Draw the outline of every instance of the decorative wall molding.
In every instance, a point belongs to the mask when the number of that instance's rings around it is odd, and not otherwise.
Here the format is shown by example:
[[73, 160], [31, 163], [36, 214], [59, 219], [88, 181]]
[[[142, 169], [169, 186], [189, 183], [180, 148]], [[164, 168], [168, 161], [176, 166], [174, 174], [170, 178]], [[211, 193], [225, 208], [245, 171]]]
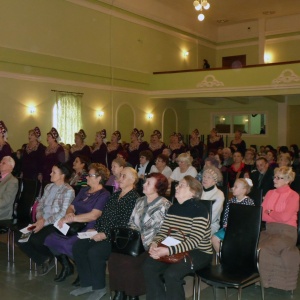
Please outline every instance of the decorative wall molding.
[[220, 81], [219, 81], [212, 75], [207, 75], [201, 82], [197, 84], [197, 87], [200, 88], [206, 87], [209, 88], [216, 87], [220, 87], [224, 86], [224, 83]]
[[128, 102], [123, 102], [119, 104], [116, 109], [115, 116], [115, 129], [113, 130], [119, 130], [118, 127], [118, 115], [119, 111], [122, 107], [122, 106], [126, 105], [130, 107], [133, 113], [133, 117], [134, 129], [136, 126], [136, 115], [134, 107]]
[[47, 83], [51, 84], [68, 85], [76, 87], [90, 88], [95, 89], [108, 91], [123, 92], [143, 95], [147, 95], [148, 91], [129, 88], [119, 87], [118, 86], [106, 85], [91, 83], [81, 81], [69, 80], [55, 78], [43, 76], [32, 75], [16, 73], [12, 73], [8, 72], [0, 71], [0, 78], [8, 78], [13, 79], [30, 81], [37, 82]]
[[269, 37], [271, 38], [266, 37], [265, 43], [268, 44], [273, 44], [287, 42], [291, 41], [298, 40], [300, 39], [300, 35], [292, 35], [294, 36], [278, 37]]
[[293, 70], [289, 69], [284, 69], [286, 70], [282, 71], [280, 75], [275, 79], [272, 82], [273, 85], [289, 84], [292, 83], [298, 83], [300, 82], [300, 78]]

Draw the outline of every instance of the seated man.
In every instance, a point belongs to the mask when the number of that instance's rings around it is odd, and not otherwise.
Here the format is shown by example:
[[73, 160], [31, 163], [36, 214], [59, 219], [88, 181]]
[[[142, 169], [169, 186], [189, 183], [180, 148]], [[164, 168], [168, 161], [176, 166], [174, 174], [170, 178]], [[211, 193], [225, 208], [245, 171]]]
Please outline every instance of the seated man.
[[13, 212], [13, 206], [18, 189], [18, 181], [11, 173], [15, 166], [15, 162], [12, 157], [6, 156], [1, 159], [0, 165], [0, 172], [1, 176], [0, 181], [0, 220], [7, 220], [12, 218]]
[[268, 191], [274, 189], [273, 174], [273, 169], [269, 168], [269, 164], [266, 158], [264, 157], [259, 157], [256, 161], [256, 169], [255, 169], [251, 172], [250, 177], [252, 179], [253, 183], [253, 187], [257, 189], [262, 189], [263, 191], [263, 197], [265, 196]]

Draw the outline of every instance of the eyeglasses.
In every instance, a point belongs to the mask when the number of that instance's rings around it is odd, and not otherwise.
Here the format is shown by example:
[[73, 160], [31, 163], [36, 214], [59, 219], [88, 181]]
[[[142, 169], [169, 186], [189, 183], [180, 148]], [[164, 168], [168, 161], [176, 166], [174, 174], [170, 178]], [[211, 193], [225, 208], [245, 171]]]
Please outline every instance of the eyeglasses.
[[99, 175], [93, 174], [87, 174], [86, 177], [97, 177]]
[[178, 188], [183, 188], [188, 187], [188, 185], [184, 183], [181, 183], [176, 186]]
[[273, 175], [273, 179], [279, 180], [282, 179], [280, 180], [286, 179], [284, 177], [274, 176]]

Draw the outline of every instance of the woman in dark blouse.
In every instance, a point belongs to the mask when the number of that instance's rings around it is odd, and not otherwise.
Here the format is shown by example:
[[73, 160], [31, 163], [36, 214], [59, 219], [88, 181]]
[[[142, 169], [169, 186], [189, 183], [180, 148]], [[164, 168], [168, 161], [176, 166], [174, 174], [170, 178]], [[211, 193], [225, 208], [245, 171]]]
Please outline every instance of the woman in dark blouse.
[[172, 159], [173, 159], [177, 158], [180, 154], [186, 152], [186, 149], [182, 141], [182, 136], [180, 133], [176, 133], [174, 132], [170, 137], [170, 143], [168, 147], [172, 152], [171, 155]]
[[148, 146], [148, 149], [153, 152], [153, 157], [155, 160], [160, 153], [161, 155], [163, 151], [166, 147], [165, 142], [164, 144], [161, 140], [161, 132], [158, 130], [154, 130], [152, 135], [150, 137], [150, 142]]
[[208, 153], [213, 150], [217, 152], [217, 151], [220, 147], [223, 148], [224, 146], [224, 142], [222, 137], [218, 135], [217, 129], [215, 128], [213, 128], [210, 133], [210, 135], [207, 142], [207, 153]]
[[107, 166], [107, 147], [105, 141], [106, 135], [106, 131], [107, 130], [103, 129], [100, 131], [96, 132], [95, 142], [94, 147], [91, 154], [91, 161], [95, 163], [100, 163], [104, 165], [105, 166]]
[[231, 141], [230, 146], [230, 147], [234, 149], [234, 151], [238, 151], [242, 153], [244, 157], [246, 149], [246, 144], [244, 140], [242, 138], [242, 131], [238, 130], [236, 130], [234, 140]]
[[7, 132], [8, 132], [7, 128], [2, 120], [1, 122], [0, 120], [0, 162], [4, 156], [11, 156], [13, 151], [12, 150], [10, 146], [6, 141], [7, 137]]
[[139, 137], [140, 139], [140, 131], [136, 128], [134, 128], [130, 136], [131, 142], [125, 145], [125, 150], [127, 151], [128, 155], [127, 163], [128, 162], [134, 169], [138, 163], [139, 165], [139, 153], [147, 148], [148, 145], [144, 143], [141, 143]]
[[45, 150], [45, 157], [44, 155], [42, 174], [41, 178], [43, 182], [43, 186], [48, 183], [50, 182], [50, 174], [53, 166], [59, 162], [65, 162], [65, 154], [64, 150], [62, 146], [58, 144], [58, 141], [60, 141], [60, 138], [56, 128], [52, 127], [50, 131], [50, 132], [47, 133], [47, 141], [48, 145], [46, 149]]
[[40, 128], [36, 127], [33, 129], [29, 130], [28, 135], [28, 143], [22, 146], [23, 153], [21, 170], [23, 178], [33, 179], [37, 179], [42, 173], [43, 166], [43, 162], [45, 155], [45, 151], [46, 147], [40, 142], [41, 133]]
[[77, 155], [83, 155], [90, 158], [91, 152], [91, 150], [89, 146], [87, 145], [85, 145], [84, 141], [86, 138], [87, 137], [83, 129], [80, 129], [79, 132], [75, 133], [75, 144], [73, 144], [70, 150], [70, 157], [69, 161], [70, 165], [72, 165]]
[[133, 189], [138, 180], [137, 172], [132, 168], [126, 166], [121, 173], [119, 184], [120, 184], [121, 191], [114, 193], [107, 202], [103, 210], [102, 216], [96, 222], [95, 229], [98, 233], [89, 240], [85, 239], [77, 241], [73, 247], [73, 254], [77, 267], [81, 285], [81, 287], [72, 291], [70, 294], [76, 296], [91, 292], [93, 292], [90, 297], [94, 299], [99, 299], [106, 294], [106, 284], [105, 280], [106, 274], [106, 262], [111, 252], [111, 236], [110, 232], [112, 228], [122, 226], [126, 227], [128, 223], [137, 198], [139, 198], [139, 194]]
[[109, 170], [111, 170], [111, 165], [112, 161], [116, 158], [119, 151], [123, 150], [123, 148], [120, 141], [121, 139], [121, 135], [120, 131], [116, 131], [112, 134], [111, 138], [111, 142], [108, 142], [107, 145], [107, 165]]

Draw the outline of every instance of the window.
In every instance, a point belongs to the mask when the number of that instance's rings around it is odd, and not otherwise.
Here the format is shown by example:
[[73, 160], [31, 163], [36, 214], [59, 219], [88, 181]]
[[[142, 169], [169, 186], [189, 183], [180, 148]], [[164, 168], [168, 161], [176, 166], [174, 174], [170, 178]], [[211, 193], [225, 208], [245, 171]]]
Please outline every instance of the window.
[[75, 93], [61, 92], [56, 92], [56, 102], [53, 109], [53, 126], [57, 129], [63, 143], [68, 144], [74, 144], [74, 133], [79, 131], [82, 126], [81, 113], [81, 102], [82, 94]]
[[249, 113], [241, 114], [224, 114], [213, 115], [213, 126], [217, 129], [219, 133], [229, 134], [233, 134], [237, 130], [241, 130], [245, 134], [253, 134], [251, 135], [266, 134], [266, 114], [247, 114]]

